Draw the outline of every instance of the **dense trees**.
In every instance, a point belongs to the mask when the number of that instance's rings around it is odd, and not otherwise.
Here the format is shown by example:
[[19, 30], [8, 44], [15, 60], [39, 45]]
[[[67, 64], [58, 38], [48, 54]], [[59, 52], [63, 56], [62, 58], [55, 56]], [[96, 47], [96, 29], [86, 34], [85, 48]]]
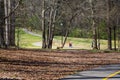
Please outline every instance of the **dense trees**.
[[[86, 37], [93, 38], [93, 45], [93, 49], [100, 49], [100, 40], [101, 38], [109, 40], [108, 41], [108, 49], [110, 49], [110, 50], [114, 48], [116, 51], [117, 47], [117, 39], [119, 39], [119, 30], [120, 16], [119, 12], [120, 2], [119, 0], [38, 0], [32, 1], [34, 0], [0, 0], [0, 26], [0, 47], [13, 46], [15, 46], [15, 23], [16, 25], [18, 19], [16, 14], [16, 18], [15, 16], [15, 10], [16, 10], [20, 3], [22, 2], [25, 5], [20, 9], [26, 13], [20, 16], [18, 17], [22, 17], [24, 15], [24, 20], [26, 17], [26, 24], [24, 24], [25, 28], [29, 29], [30, 30], [36, 29], [40, 31], [42, 31], [42, 48], [47, 48], [51, 49], [52, 47], [52, 45], [53, 39], [56, 34], [63, 37], [64, 40], [62, 42], [61, 48], [63, 48], [67, 39], [68, 35], [69, 36], [75, 37], [73, 36], [82, 37]], [[112, 40], [114, 40], [114, 46], [113, 45]], [[18, 14], [19, 12], [19, 10], [16, 11]]]
[[[59, 0], [55, 0], [47, 1], [47, 4], [45, 0], [43, 0], [42, 16], [43, 19], [42, 20], [42, 30], [43, 32], [42, 33], [43, 37], [42, 35], [43, 40], [42, 44], [43, 43], [42, 49], [43, 48], [47, 48], [51, 49], [52, 48], [52, 44], [54, 36], [55, 25], [57, 18], [57, 14], [59, 7]], [[46, 9], [46, 5], [48, 5], [47, 7]]]
[[15, 46], [15, 14], [14, 16], [15, 11], [19, 5], [22, 0], [20, 0], [18, 1], [16, 6], [15, 7], [15, 2], [17, 1], [14, 0], [0, 0], [0, 8], [1, 12], [0, 13], [1, 13], [0, 20], [0, 47], [3, 48], [7, 48], [13, 46]]
[[[114, 40], [114, 48], [116, 51], [116, 40], [117, 34], [116, 36], [117, 32], [116, 34], [117, 26], [116, 28], [117, 24], [114, 22], [118, 22], [117, 21], [119, 17], [119, 13], [118, 15], [119, 11], [120, 10], [117, 10], [119, 6], [119, 4], [118, 6], [119, 0], [111, 1], [113, 0], [107, 0], [107, 24], [108, 38], [108, 49], [110, 49], [111, 51], [112, 47], [112, 40]], [[112, 35], [113, 33], [113, 37]], [[113, 18], [113, 16], [114, 16], [114, 17]], [[116, 16], [117, 16], [117, 17], [116, 18]]]

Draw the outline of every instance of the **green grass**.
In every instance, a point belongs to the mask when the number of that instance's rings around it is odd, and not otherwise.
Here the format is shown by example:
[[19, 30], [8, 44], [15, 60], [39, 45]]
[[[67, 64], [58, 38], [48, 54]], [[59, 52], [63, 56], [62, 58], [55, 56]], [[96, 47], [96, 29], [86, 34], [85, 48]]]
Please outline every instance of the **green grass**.
[[[21, 48], [40, 48], [31, 44], [37, 42], [41, 41], [41, 37], [31, 35], [31, 34], [26, 33], [21, 29], [19, 30], [20, 32], [19, 31], [20, 37], [20, 42], [19, 43]], [[17, 32], [18, 30], [16, 30], [16, 36], [17, 36]], [[17, 37], [16, 38], [17, 41]]]
[[[23, 48], [41, 48], [41, 46], [36, 46], [32, 44], [34, 43], [43, 41], [42, 40], [42, 38], [37, 36], [34, 36], [30, 34], [26, 33], [21, 29], [20, 30], [20, 47]], [[72, 50], [73, 49], [93, 49], [91, 47], [92, 39], [86, 38], [78, 38], [68, 37], [65, 47], [65, 49], [69, 49], [68, 43], [71, 42], [72, 42], [73, 46]], [[59, 36], [55, 36], [54, 39], [53, 44], [53, 48], [56, 49], [56, 47], [60, 46], [61, 44], [61, 37]], [[101, 49], [107, 49], [107, 41], [105, 40], [100, 40], [101, 42]], [[16, 32], [17, 34], [17, 29]], [[17, 38], [16, 39], [17, 41]]]
[[[73, 47], [75, 47], [79, 49], [93, 49], [91, 48], [92, 40], [93, 39], [87, 38], [80, 38], [68, 37], [67, 42], [67, 43], [71, 42], [73, 45]], [[107, 49], [107, 40], [100, 40], [101, 45], [101, 49]], [[57, 40], [61, 40], [61, 37], [60, 36], [56, 36], [55, 39]]]

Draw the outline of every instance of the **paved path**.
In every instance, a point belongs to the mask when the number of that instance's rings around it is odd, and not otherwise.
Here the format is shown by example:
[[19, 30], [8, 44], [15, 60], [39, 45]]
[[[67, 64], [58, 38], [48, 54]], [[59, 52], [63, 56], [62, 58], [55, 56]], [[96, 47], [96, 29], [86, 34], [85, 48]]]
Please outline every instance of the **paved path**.
[[120, 80], [120, 64], [118, 65], [108, 65], [101, 67], [93, 69], [94, 70], [80, 72], [77, 74], [69, 76], [63, 79], [60, 80]]
[[25, 31], [25, 32], [34, 36], [43, 37], [41, 36], [43, 35], [39, 34], [29, 31], [28, 30], [24, 28], [23, 31]]

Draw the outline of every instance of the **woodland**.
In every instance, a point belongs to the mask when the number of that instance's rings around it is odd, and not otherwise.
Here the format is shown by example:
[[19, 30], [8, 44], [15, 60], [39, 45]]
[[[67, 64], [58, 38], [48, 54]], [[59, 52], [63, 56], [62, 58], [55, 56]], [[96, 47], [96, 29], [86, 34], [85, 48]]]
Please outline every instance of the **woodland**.
[[[107, 45], [109, 50], [115, 49], [116, 50], [119, 46], [120, 42], [119, 41], [120, 35], [119, 31], [120, 25], [119, 27], [120, 22], [119, 13], [120, 13], [119, 6], [120, 1], [118, 0], [73, 0], [75, 1], [69, 0], [50, 0], [52, 1], [46, 0], [34, 0], [36, 1], [30, 0], [0, 0], [0, 27], [0, 46], [1, 48], [5, 48], [16, 47], [16, 41], [19, 43], [19, 39], [15, 40], [15, 34], [16, 34], [15, 30], [17, 29], [24, 28], [33, 31], [35, 30], [41, 33], [42, 37], [42, 48], [45, 49], [52, 49], [52, 45], [54, 37], [55, 36], [63, 36], [62, 43], [62, 45], [58, 48], [63, 48], [66, 42], [68, 36], [69, 37], [85, 38], [89, 38], [93, 39], [93, 49], [99, 49], [100, 45], [100, 39], [104, 39], [108, 41]], [[18, 39], [19, 37], [19, 31], [17, 37]], [[114, 41], [113, 43], [111, 42]]]
[[[68, 75], [74, 74], [80, 71], [89, 70], [96, 67], [111, 64], [120, 64], [120, 53], [119, 55], [120, 49], [120, 0], [0, 0], [0, 80], [55, 80], [63, 78]], [[86, 47], [83, 49], [79, 47], [78, 49], [74, 49], [74, 46], [84, 46], [89, 43], [91, 48], [87, 49]], [[38, 48], [29, 48], [34, 41], [41, 44], [35, 43], [39, 46], [40, 45], [42, 46]], [[55, 46], [55, 50], [53, 47], [55, 45], [55, 39], [57, 43], [61, 40], [60, 45]], [[73, 40], [72, 42], [77, 43], [72, 45], [71, 40]], [[28, 47], [21, 47], [21, 45], [25, 45]], [[103, 43], [107, 48], [102, 47]], [[67, 49], [63, 48], [67, 46], [66, 45], [69, 46]], [[81, 45], [78, 43], [85, 43]]]

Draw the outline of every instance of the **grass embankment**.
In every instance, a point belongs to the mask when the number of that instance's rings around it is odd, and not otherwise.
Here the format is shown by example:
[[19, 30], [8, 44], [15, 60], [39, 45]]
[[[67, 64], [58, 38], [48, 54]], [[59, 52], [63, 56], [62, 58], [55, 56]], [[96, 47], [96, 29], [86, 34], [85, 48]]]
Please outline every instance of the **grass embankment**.
[[[42, 38], [41, 37], [32, 35], [27, 33], [21, 29], [20, 30], [20, 47], [23, 48], [41, 48], [41, 44]], [[73, 44], [73, 48], [70, 49], [91, 49], [91, 47], [92, 39], [86, 38], [78, 38], [68, 37], [68, 39], [64, 48], [65, 49], [69, 49], [68, 43], [71, 42]], [[53, 44], [53, 48], [56, 49], [56, 47], [61, 45], [61, 37], [59, 36], [55, 36], [54, 39]], [[107, 49], [107, 41], [105, 40], [101, 40], [101, 49]], [[17, 31], [16, 32], [17, 34]], [[17, 38], [16, 39], [17, 41]]]

